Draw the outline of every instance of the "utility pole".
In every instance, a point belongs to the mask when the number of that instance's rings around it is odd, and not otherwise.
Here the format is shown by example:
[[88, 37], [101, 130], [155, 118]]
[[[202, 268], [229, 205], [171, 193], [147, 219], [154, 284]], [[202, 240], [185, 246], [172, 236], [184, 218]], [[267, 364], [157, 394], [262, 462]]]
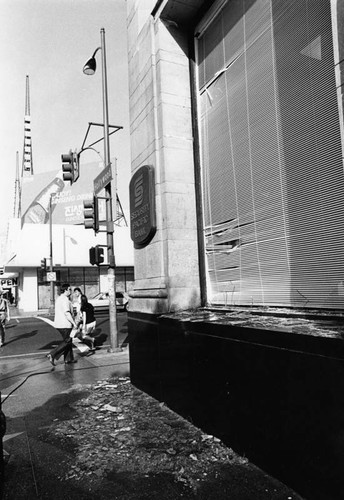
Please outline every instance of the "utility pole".
[[[107, 241], [108, 263], [108, 278], [109, 300], [110, 337], [112, 350], [119, 350], [118, 339], [117, 321], [116, 298], [116, 286], [115, 265], [114, 242], [114, 238], [113, 234], [114, 230], [112, 204], [112, 190], [111, 181], [105, 186], [106, 200]], [[109, 123], [108, 110], [107, 72], [106, 61], [105, 34], [104, 27], [100, 31], [101, 37], [102, 69], [103, 108], [104, 130], [104, 152], [105, 168], [110, 165]], [[116, 176], [113, 177], [115, 195], [117, 193], [116, 184]], [[114, 207], [117, 207], [116, 202]]]
[[[112, 190], [111, 180], [105, 185], [106, 203], [106, 223], [107, 243], [108, 265], [108, 280], [109, 302], [110, 336], [110, 347], [109, 351], [120, 351], [118, 343], [117, 315], [116, 306], [116, 286], [115, 265], [114, 242], [114, 235], [113, 237], [114, 228], [112, 204]], [[104, 152], [104, 170], [111, 169], [110, 153], [109, 134], [108, 100], [107, 79], [106, 53], [105, 40], [105, 31], [102, 27], [100, 31], [101, 41], [101, 46], [96, 49], [92, 57], [88, 60], [83, 69], [83, 72], [88, 75], [94, 75], [96, 68], [96, 63], [95, 56], [98, 50], [101, 50], [102, 58], [102, 87], [103, 109]], [[116, 184], [116, 176], [113, 177], [115, 197], [117, 193]], [[117, 212], [117, 203], [115, 203], [115, 209]]]
[[[51, 274], [53, 271], [53, 251], [52, 230], [52, 200], [53, 194], [50, 194], [49, 207], [49, 230], [50, 252], [50, 267], [49, 267]], [[50, 314], [54, 313], [55, 304], [54, 281], [50, 280]]]

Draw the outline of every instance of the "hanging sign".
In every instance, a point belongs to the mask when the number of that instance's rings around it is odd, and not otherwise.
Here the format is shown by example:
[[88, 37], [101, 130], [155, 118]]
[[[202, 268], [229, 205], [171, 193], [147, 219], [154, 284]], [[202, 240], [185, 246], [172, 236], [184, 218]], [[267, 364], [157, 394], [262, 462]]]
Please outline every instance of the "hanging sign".
[[154, 167], [146, 165], [141, 167], [132, 177], [129, 188], [130, 192], [130, 216], [131, 238], [134, 243], [134, 247], [138, 249], [146, 246], [151, 241], [155, 234], [156, 230], [155, 199]]

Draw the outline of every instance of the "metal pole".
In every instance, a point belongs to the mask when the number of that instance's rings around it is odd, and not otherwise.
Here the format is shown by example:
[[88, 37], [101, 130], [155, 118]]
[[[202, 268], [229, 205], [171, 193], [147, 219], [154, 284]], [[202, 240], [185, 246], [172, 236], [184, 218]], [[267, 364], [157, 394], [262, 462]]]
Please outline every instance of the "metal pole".
[[[50, 250], [50, 272], [53, 272], [53, 252], [52, 231], [52, 195], [53, 197], [52, 193], [50, 196], [49, 205], [49, 228]], [[53, 314], [54, 312], [54, 307], [55, 303], [54, 296], [54, 281], [50, 281], [50, 313]]]
[[66, 265], [66, 241], [65, 228], [63, 228], [63, 264]]
[[[108, 261], [108, 279], [109, 301], [110, 338], [110, 351], [120, 350], [118, 344], [117, 320], [116, 301], [115, 295], [116, 291], [115, 263], [113, 230], [114, 230], [112, 207], [112, 200], [111, 181], [105, 186], [106, 200], [107, 241]], [[105, 33], [104, 28], [101, 28], [100, 35], [101, 33], [102, 72], [103, 115], [104, 127], [104, 157], [105, 169], [110, 163], [109, 125], [108, 108], [107, 73], [106, 62]], [[115, 197], [117, 192], [116, 185], [116, 179], [114, 175], [113, 181]]]

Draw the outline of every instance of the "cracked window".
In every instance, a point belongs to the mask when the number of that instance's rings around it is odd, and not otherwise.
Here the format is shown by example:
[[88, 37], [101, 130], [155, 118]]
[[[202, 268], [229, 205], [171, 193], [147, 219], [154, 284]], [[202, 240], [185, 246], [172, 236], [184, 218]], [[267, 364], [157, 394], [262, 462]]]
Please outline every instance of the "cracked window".
[[280, 305], [310, 308], [343, 308], [344, 302], [341, 284], [344, 279], [344, 262], [342, 256], [344, 245], [344, 183], [341, 126], [342, 116], [337, 96], [330, 0], [244, 0], [234, 0], [226, 3], [216, 17], [197, 36], [196, 48], [198, 69], [199, 119], [201, 147], [204, 234], [206, 253], [208, 299], [214, 304], [235, 305]]

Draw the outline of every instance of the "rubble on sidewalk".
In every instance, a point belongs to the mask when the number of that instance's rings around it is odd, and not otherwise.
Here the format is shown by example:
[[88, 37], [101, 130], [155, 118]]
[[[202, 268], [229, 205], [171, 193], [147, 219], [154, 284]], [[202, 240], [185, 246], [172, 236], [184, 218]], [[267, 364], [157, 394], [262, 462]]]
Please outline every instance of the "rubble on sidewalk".
[[50, 437], [54, 439], [58, 438], [74, 449], [75, 457], [69, 465], [67, 474], [61, 480], [81, 480], [86, 476], [90, 480], [105, 477], [115, 468], [117, 472], [128, 472], [147, 476], [151, 474], [164, 473], [172, 474], [177, 482], [181, 482], [195, 491], [199, 482], [205, 480], [212, 471], [214, 464], [246, 464], [247, 460], [239, 456], [220, 442], [217, 438], [203, 433], [187, 421], [165, 406], [133, 386], [128, 378], [121, 378], [108, 381], [100, 381], [94, 385], [82, 386], [81, 390], [89, 395], [70, 405], [76, 413], [72, 420], [55, 420], [50, 430]]
[[70, 390], [70, 395], [78, 397], [68, 402], [68, 411], [55, 418], [44, 432], [44, 440], [68, 451], [59, 468], [59, 483], [80, 485], [83, 491], [101, 491], [99, 498], [142, 499], [164, 498], [169, 499], [183, 498], [187, 500], [196, 499], [252, 498], [256, 499], [294, 499], [301, 498], [289, 488], [270, 477], [226, 446], [218, 438], [206, 434], [163, 404], [134, 387], [127, 377], [99, 381], [91, 385], [80, 385]]

